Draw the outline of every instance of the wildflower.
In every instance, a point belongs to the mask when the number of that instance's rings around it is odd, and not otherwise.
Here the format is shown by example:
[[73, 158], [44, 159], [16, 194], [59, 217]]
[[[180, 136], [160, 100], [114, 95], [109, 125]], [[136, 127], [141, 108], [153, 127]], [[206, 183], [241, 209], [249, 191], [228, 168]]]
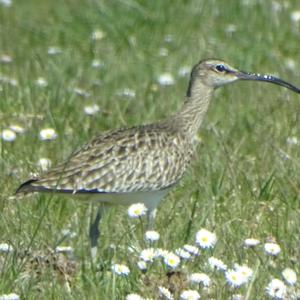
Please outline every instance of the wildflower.
[[292, 21], [296, 23], [300, 21], [300, 11], [293, 11], [290, 15]]
[[134, 203], [136, 204], [132, 204], [128, 209], [128, 213], [129, 217], [133, 218], [137, 218], [141, 217], [145, 215], [147, 211], [147, 207], [142, 203]]
[[10, 129], [16, 133], [21, 134], [25, 132], [25, 129], [21, 126], [17, 124], [13, 124], [9, 126]]
[[187, 290], [183, 291], [180, 295], [180, 299], [185, 300], [196, 300], [200, 299], [200, 297], [199, 293], [195, 290]]
[[45, 128], [40, 131], [39, 136], [41, 140], [53, 140], [57, 138], [57, 134], [55, 130], [52, 128]]
[[172, 85], [176, 82], [175, 81], [172, 74], [168, 73], [165, 73], [161, 74], [158, 78], [158, 83], [163, 86], [167, 86]]
[[140, 259], [141, 259], [146, 262], [153, 262], [154, 258], [156, 258], [156, 250], [153, 248], [146, 248], [148, 249], [143, 249], [140, 254]]
[[190, 67], [186, 66], [181, 67], [178, 71], [178, 76], [183, 77], [185, 77], [189, 75], [190, 73]]
[[164, 41], [168, 43], [169, 43], [173, 41], [173, 36], [171, 34], [167, 34], [164, 38]]
[[291, 268], [287, 268], [283, 270], [282, 275], [286, 282], [290, 285], [295, 285], [297, 281], [297, 276], [294, 270], [290, 269]]
[[20, 298], [20, 296], [14, 293], [9, 293], [11, 294], [6, 294], [0, 295], [0, 300], [19, 300]]
[[293, 145], [297, 145], [298, 143], [299, 142], [297, 137], [295, 136], [291, 136], [293, 137], [288, 137], [286, 141], [288, 143], [286, 144]]
[[129, 268], [125, 265], [121, 264], [113, 264], [111, 268], [113, 273], [117, 274], [118, 275], [122, 275], [127, 276], [130, 272]]
[[41, 77], [37, 78], [35, 82], [37, 86], [41, 87], [45, 87], [49, 84], [48, 83], [45, 78]]
[[52, 55], [52, 56], [60, 54], [62, 51], [59, 47], [51, 46], [50, 48], [49, 46], [47, 53], [48, 51], [48, 55]]
[[91, 66], [94, 68], [98, 68], [100, 69], [104, 67], [106, 65], [101, 61], [96, 59], [92, 61]]
[[179, 257], [185, 259], [189, 259], [191, 258], [191, 254], [187, 251], [182, 248], [178, 248], [180, 249], [176, 249], [175, 252]]
[[0, 254], [1, 252], [4, 253], [8, 253], [13, 251], [13, 247], [10, 245], [6, 243], [0, 243]]
[[100, 109], [98, 105], [96, 104], [92, 104], [94, 105], [88, 105], [84, 107], [84, 110], [85, 114], [90, 115], [94, 115], [100, 111]]
[[9, 142], [11, 142], [15, 140], [16, 138], [16, 133], [10, 129], [4, 129], [1, 133], [1, 137], [4, 141]]
[[277, 279], [272, 279], [271, 281], [266, 288], [266, 293], [271, 297], [277, 299], [284, 299], [286, 295], [286, 292], [287, 290], [285, 285], [281, 280]]
[[0, 57], [0, 61], [1, 63], [8, 64], [12, 62], [12, 60], [11, 56], [7, 55], [3, 54], [5, 55], [3, 55]]
[[125, 88], [117, 92], [117, 95], [121, 97], [123, 96], [129, 98], [135, 98], [136, 94], [135, 90], [129, 88]]
[[254, 238], [249, 238], [244, 241], [245, 246], [249, 247], [253, 247], [259, 245], [260, 243], [260, 241]]
[[156, 248], [155, 251], [155, 258], [160, 258], [158, 257], [165, 258], [169, 253], [169, 251], [164, 249], [158, 248]]
[[159, 51], [159, 56], [164, 57], [168, 56], [169, 52], [167, 48], [160, 48]]
[[160, 234], [156, 231], [152, 230], [150, 231], [146, 231], [145, 235], [145, 239], [148, 241], [153, 242], [159, 240], [160, 236]]
[[5, 7], [10, 7], [12, 4], [12, 0], [0, 0], [0, 5], [1, 5]]
[[269, 243], [265, 243], [264, 245], [264, 249], [266, 253], [273, 256], [277, 256], [280, 253], [281, 249], [279, 245], [275, 243], [271, 242]]
[[226, 264], [224, 264], [221, 260], [214, 257], [210, 257], [208, 260], [209, 265], [213, 268], [218, 270], [225, 271], [227, 268]]
[[145, 261], [143, 260], [141, 260], [137, 262], [137, 264], [138, 268], [142, 271], [146, 271], [147, 269], [147, 265]]
[[235, 264], [234, 269], [236, 271], [239, 273], [242, 279], [243, 283], [247, 283], [251, 278], [253, 274], [253, 270], [247, 266], [245, 265], [241, 265]]
[[183, 249], [190, 253], [191, 254], [195, 256], [198, 256], [200, 253], [199, 249], [197, 247], [187, 244], [186, 243], [183, 247]]
[[79, 96], [86, 98], [90, 97], [90, 93], [87, 91], [83, 89], [77, 87], [73, 89], [74, 93], [78, 95]]
[[200, 229], [196, 234], [196, 243], [202, 248], [213, 248], [217, 240], [216, 235], [216, 234], [209, 231], [205, 229]]
[[71, 238], [77, 237], [75, 236], [77, 235], [76, 232], [72, 231], [69, 229], [63, 229], [61, 232], [63, 236], [67, 237], [67, 236]]
[[200, 284], [201, 283], [206, 287], [210, 286], [211, 280], [209, 276], [207, 274], [203, 273], [193, 273], [189, 276], [188, 280], [192, 283]]
[[164, 262], [167, 266], [171, 268], [175, 268], [179, 265], [180, 261], [179, 255], [178, 257], [175, 253], [169, 252], [168, 254], [164, 256]]
[[170, 291], [166, 288], [161, 286], [158, 287], [159, 291], [159, 295], [165, 299], [168, 300], [173, 300], [174, 298]]
[[238, 287], [239, 287], [244, 283], [244, 278], [241, 273], [237, 270], [229, 269], [225, 274], [226, 279], [229, 284], [230, 285], [235, 288]]
[[104, 31], [103, 33], [103, 31], [98, 29], [99, 30], [96, 30], [92, 33], [91, 38], [94, 40], [99, 40], [103, 39], [106, 35]]
[[38, 161], [38, 166], [42, 169], [40, 170], [45, 171], [49, 170], [52, 164], [51, 160], [47, 158], [40, 158]]
[[132, 294], [128, 294], [125, 299], [126, 300], [143, 300], [143, 299], [140, 295], [133, 293]]
[[75, 251], [74, 250], [71, 246], [58, 246], [55, 248], [55, 252], [60, 253], [71, 254]]

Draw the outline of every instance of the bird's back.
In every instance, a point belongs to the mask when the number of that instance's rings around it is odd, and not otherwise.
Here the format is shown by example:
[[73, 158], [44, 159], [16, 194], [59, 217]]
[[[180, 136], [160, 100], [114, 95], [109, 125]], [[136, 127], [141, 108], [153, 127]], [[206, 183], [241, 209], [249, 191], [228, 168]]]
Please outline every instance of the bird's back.
[[76, 194], [83, 193], [126, 193], [156, 191], [166, 189], [175, 184], [182, 176], [189, 162], [192, 153], [192, 149], [182, 134], [173, 127], [162, 122], [155, 124], [112, 131], [97, 137], [92, 140], [70, 156], [68, 160], [40, 176], [39, 178], [27, 181], [19, 188], [18, 192], [47, 191], [51, 191]]

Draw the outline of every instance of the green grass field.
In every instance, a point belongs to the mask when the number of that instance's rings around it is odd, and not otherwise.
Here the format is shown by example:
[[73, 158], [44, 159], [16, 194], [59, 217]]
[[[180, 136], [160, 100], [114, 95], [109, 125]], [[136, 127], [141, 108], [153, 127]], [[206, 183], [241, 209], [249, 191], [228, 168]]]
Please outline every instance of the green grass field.
[[[167, 116], [182, 105], [189, 77], [177, 75], [182, 68], [190, 68], [201, 59], [209, 57], [219, 58], [242, 70], [274, 74], [300, 86], [300, 24], [292, 13], [300, 10], [298, 1], [245, 0], [211, 1], [144, 1], [140, 0], [98, 1], [57, 1], [15, 0], [10, 7], [0, 3], [0, 132], [17, 124], [26, 130], [11, 143], [0, 138], [0, 229], [1, 235], [0, 242], [11, 246], [13, 251], [0, 250], [0, 294], [16, 293], [23, 299], [125, 299], [127, 294], [136, 293], [145, 299], [160, 299], [158, 286], [166, 287], [177, 300], [184, 290], [197, 290], [203, 299], [269, 299], [266, 287], [273, 278], [283, 280], [287, 289], [285, 299], [299, 299], [299, 282], [294, 285], [286, 283], [282, 275], [283, 269], [290, 268], [300, 275], [300, 96], [290, 91], [270, 84], [243, 82], [227, 86], [217, 91], [199, 136], [202, 141], [192, 166], [180, 184], [159, 206], [155, 228], [160, 234], [160, 240], [151, 244], [144, 240], [145, 219], [129, 219], [126, 207], [117, 207], [110, 210], [102, 220], [102, 233], [97, 261], [92, 265], [89, 250], [88, 230], [92, 206], [54, 195], [33, 195], [20, 199], [14, 197], [15, 190], [21, 183], [40, 171], [39, 158], [49, 158], [54, 166], [92, 137], [109, 129], [151, 122]], [[150, 247], [161, 248], [172, 252], [186, 244], [195, 245], [195, 235], [203, 227], [217, 234], [217, 242], [214, 248], [200, 250], [199, 256], [186, 260], [182, 259], [178, 267], [171, 269], [161, 260], [157, 259], [143, 273], [137, 266], [141, 250]], [[253, 270], [253, 275], [247, 283], [235, 288], [230, 285], [222, 271], [212, 270], [206, 261], [212, 256], [220, 259], [232, 270], [235, 264], [246, 265]], [[189, 275], [197, 272], [208, 274], [211, 280], [210, 287], [188, 282]], [[45, 128], [54, 128], [58, 136], [52, 142], [39, 139], [39, 131]], [[282, 251], [276, 256], [268, 255], [264, 249], [264, 244], [271, 241], [280, 245]], [[162, 73], [170, 73], [176, 81], [172, 86], [160, 86], [157, 81]], [[110, 270], [115, 263], [127, 265], [131, 272], [127, 275], [117, 275]], [[84, 107], [95, 104], [99, 105], [100, 111], [90, 117], [84, 111]], [[261, 243], [253, 248], [244, 247], [244, 239], [257, 238]], [[71, 246], [73, 254], [59, 254], [55, 252], [56, 246]]]

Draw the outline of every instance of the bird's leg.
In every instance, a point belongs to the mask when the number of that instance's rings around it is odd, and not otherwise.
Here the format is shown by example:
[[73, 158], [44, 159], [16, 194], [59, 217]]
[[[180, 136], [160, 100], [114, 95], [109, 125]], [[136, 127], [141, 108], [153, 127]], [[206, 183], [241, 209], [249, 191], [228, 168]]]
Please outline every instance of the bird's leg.
[[97, 247], [98, 241], [100, 234], [99, 225], [102, 215], [103, 209], [102, 205], [99, 207], [98, 207], [95, 219], [94, 219], [93, 223], [91, 223], [89, 230], [89, 234], [91, 246], [91, 256], [93, 261], [95, 261], [97, 254]]
[[154, 229], [155, 219], [157, 211], [157, 209], [155, 208], [151, 208], [153, 209], [148, 209], [147, 214], [147, 228], [148, 230], [152, 230]]

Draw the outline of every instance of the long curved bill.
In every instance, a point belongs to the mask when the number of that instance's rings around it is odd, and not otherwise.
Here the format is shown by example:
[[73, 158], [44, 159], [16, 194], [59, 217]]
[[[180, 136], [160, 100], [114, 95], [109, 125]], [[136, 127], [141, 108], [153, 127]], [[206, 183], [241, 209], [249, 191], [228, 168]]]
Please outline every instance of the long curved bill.
[[297, 87], [281, 79], [270, 75], [266, 75], [251, 73], [244, 72], [242, 71], [238, 71], [236, 74], [237, 78], [241, 80], [247, 80], [262, 81], [272, 83], [277, 85], [282, 86], [291, 90], [297, 93], [300, 93], [300, 88]]

